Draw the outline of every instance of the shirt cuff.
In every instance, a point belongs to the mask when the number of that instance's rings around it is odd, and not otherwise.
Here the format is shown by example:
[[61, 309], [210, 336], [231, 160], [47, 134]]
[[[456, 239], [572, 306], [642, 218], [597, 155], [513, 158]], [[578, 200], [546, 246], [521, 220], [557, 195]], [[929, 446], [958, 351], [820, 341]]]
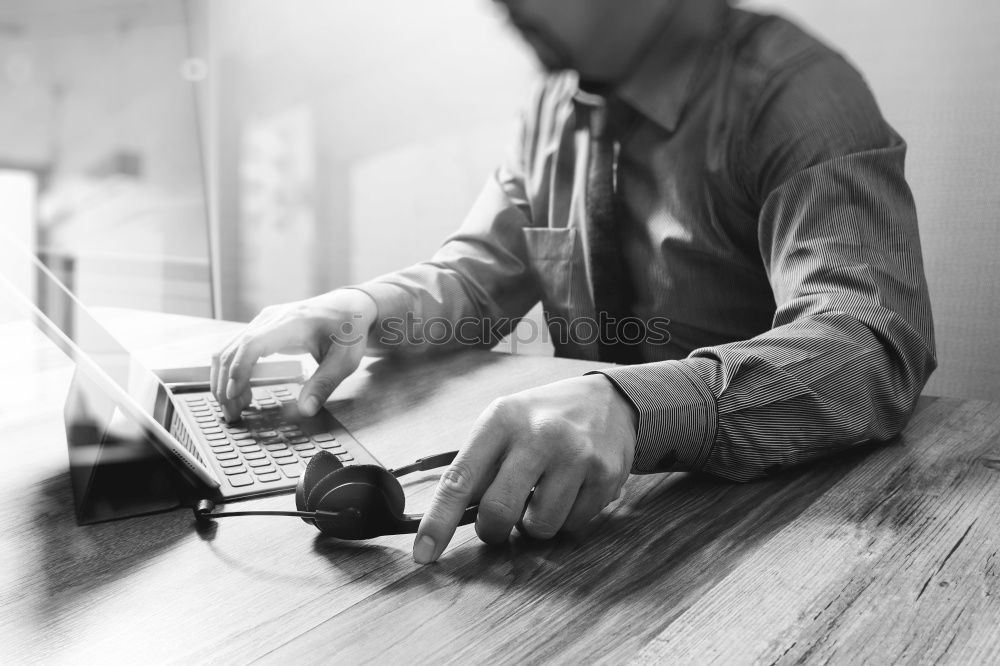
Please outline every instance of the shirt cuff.
[[376, 304], [377, 314], [376, 322], [369, 335], [369, 343], [375, 351], [384, 350], [398, 345], [389, 344], [388, 341], [395, 339], [385, 327], [386, 318], [396, 318], [405, 319], [407, 312], [412, 311], [412, 298], [409, 292], [402, 287], [395, 284], [375, 279], [358, 285], [354, 285], [346, 288], [361, 291], [371, 297]]
[[704, 466], [716, 436], [718, 413], [715, 397], [697, 371], [699, 364], [713, 364], [712, 359], [693, 358], [680, 361], [672, 361], [617, 367], [595, 371], [606, 376], [632, 403], [638, 414], [637, 442], [632, 472], [637, 474], [672, 471], [698, 471]]

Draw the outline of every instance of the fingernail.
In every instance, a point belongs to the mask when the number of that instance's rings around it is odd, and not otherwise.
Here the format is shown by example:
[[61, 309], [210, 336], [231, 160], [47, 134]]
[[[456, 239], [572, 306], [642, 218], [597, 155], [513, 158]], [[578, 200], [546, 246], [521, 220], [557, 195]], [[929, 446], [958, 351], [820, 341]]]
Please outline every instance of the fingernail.
[[236, 390], [236, 383], [231, 377], [227, 382], [225, 394], [225, 399], [231, 400], [237, 397]]
[[304, 398], [300, 404], [300, 409], [302, 413], [308, 416], [314, 415], [319, 409], [319, 400], [314, 396], [311, 395]]
[[426, 535], [422, 535], [415, 541], [413, 552], [413, 559], [419, 564], [428, 564], [433, 562], [435, 553], [436, 545], [433, 539]]

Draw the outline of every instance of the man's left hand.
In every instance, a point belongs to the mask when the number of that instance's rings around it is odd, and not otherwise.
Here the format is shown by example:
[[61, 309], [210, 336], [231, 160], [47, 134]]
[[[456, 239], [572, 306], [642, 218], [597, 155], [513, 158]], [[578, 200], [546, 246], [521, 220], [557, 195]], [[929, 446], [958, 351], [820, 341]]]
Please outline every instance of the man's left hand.
[[414, 558], [419, 564], [436, 561], [451, 539], [466, 507], [479, 499], [476, 532], [487, 543], [504, 542], [520, 519], [521, 529], [534, 538], [549, 539], [561, 530], [580, 529], [618, 496], [632, 466], [636, 439], [636, 418], [635, 410], [604, 375], [595, 374], [556, 382], [496, 400], [477, 420], [471, 436], [440, 480], [432, 503], [420, 524], [414, 544]]

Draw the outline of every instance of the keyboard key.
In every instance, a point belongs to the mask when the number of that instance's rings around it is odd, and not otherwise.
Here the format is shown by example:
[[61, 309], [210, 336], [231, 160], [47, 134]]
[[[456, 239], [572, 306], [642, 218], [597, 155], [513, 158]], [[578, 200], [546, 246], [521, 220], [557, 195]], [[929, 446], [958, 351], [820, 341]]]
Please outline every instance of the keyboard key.
[[244, 465], [240, 464], [240, 465], [224, 469], [225, 474], [228, 476], [247, 473], [247, 469]]
[[236, 433], [231, 435], [232, 439], [239, 441], [253, 441], [253, 436], [248, 433]]
[[237, 427], [233, 427], [231, 426], [227, 428], [230, 433], [235, 435], [238, 434], [247, 434], [248, 432], [247, 428]]
[[237, 488], [252, 485], [253, 483], [253, 477], [248, 474], [240, 474], [227, 477], [229, 482], [232, 486]]
[[239, 454], [234, 451], [232, 452], [223, 452], [215, 454], [216, 459], [220, 461], [227, 461], [234, 460], [239, 458]]
[[275, 459], [279, 459], [283, 458], [294, 457], [294, 453], [289, 450], [280, 450], [271, 452], [271, 457]]
[[217, 417], [208, 415], [202, 416], [196, 416], [195, 420], [199, 425], [201, 427], [212, 427], [218, 423]]
[[234, 459], [226, 460], [218, 462], [223, 469], [242, 467], [243, 463], [239, 458]]
[[307, 459], [312, 457], [318, 453], [318, 449], [312, 449], [310, 450], [298, 451], [300, 457]]
[[262, 451], [244, 453], [243, 458], [248, 461], [257, 460], [264, 460], [268, 458], [267, 454]]
[[267, 443], [263, 445], [266, 450], [271, 452], [288, 450], [288, 445], [280, 440], [276, 442]]
[[227, 439], [226, 435], [221, 432], [215, 433], [206, 434], [205, 437], [208, 441], [226, 441]]
[[305, 444], [310, 444], [311, 445], [310, 440], [306, 437], [292, 437], [288, 439], [289, 443], [294, 445]]
[[290, 432], [299, 431], [298, 426], [289, 424], [287, 425], [278, 426], [277, 430], [283, 432]]
[[212, 450], [214, 454], [224, 453], [228, 453], [235, 452], [235, 448], [233, 448], [226, 440], [221, 442], [215, 442], [211, 443]]
[[254, 468], [251, 470], [255, 475], [260, 476], [276, 472], [277, 467], [270, 465], [266, 467], [262, 467]]
[[202, 404], [206, 402], [205, 398], [201, 396], [191, 396], [184, 399], [189, 404]]
[[292, 465], [288, 465], [280, 468], [287, 478], [296, 479], [302, 475], [302, 471], [301, 467], [297, 465], [293, 466]]
[[312, 436], [312, 440], [318, 443], [323, 442], [333, 441], [335, 439], [334, 436], [328, 433], [321, 433]]
[[283, 465], [298, 464], [298, 458], [289, 452], [286, 457], [275, 457], [274, 461], [279, 465]]
[[291, 447], [296, 451], [307, 451], [311, 450], [315, 451], [316, 447], [311, 443], [307, 443], [295, 444]]
[[206, 434], [218, 434], [223, 433], [223, 429], [217, 425], [210, 427], [202, 427], [202, 431]]
[[244, 454], [250, 454], [257, 453], [262, 451], [261, 447], [257, 445], [251, 441], [252, 442], [238, 442], [237, 445]]
[[258, 439], [269, 439], [278, 437], [278, 433], [273, 430], [266, 430], [255, 433]]
[[275, 472], [258, 476], [257, 479], [262, 482], [272, 482], [280, 480], [282, 477], [276, 470]]
[[340, 461], [345, 462], [349, 462], [354, 461], [354, 457], [348, 453], [339, 453], [335, 455]]
[[269, 458], [265, 457], [260, 459], [248, 460], [247, 463], [251, 468], [258, 468], [267, 466], [271, 466], [271, 462]]
[[209, 415], [213, 412], [207, 405], [205, 406], [196, 406], [191, 408], [191, 412], [196, 415]]
[[334, 440], [334, 441], [320, 443], [319, 446], [324, 449], [336, 451], [341, 450], [345, 450], [344, 448], [338, 441]]

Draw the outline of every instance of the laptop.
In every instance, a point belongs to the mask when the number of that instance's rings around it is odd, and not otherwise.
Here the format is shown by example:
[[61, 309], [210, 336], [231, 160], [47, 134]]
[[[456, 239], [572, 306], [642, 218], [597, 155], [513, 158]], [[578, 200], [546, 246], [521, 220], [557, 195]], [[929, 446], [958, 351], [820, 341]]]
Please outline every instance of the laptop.
[[[99, 454], [114, 442], [131, 444], [120, 451], [134, 450], [136, 442], [146, 442], [192, 486], [193, 496], [222, 501], [293, 491], [309, 460], [321, 450], [332, 452], [344, 465], [381, 464], [324, 408], [315, 417], [304, 417], [298, 412], [297, 401], [303, 380], [299, 363], [261, 364], [261, 371], [251, 381], [253, 400], [238, 422], [227, 424], [209, 386], [207, 367], [158, 374], [147, 368], [96, 319], [86, 307], [31, 253], [23, 249], [0, 269], [0, 291], [6, 290], [33, 319], [36, 326], [76, 363], [79, 381], [74, 383], [87, 388], [80, 401], [98, 424], [93, 445], [97, 449], [85, 455], [71, 449], [70, 462], [74, 477], [99, 475], [101, 463], [112, 464], [115, 456]], [[59, 325], [45, 314], [7, 275], [33, 275], [35, 286], [62, 316]], [[97, 406], [103, 402], [114, 406], [114, 414], [108, 419]], [[68, 432], [77, 424], [67, 422]]]

